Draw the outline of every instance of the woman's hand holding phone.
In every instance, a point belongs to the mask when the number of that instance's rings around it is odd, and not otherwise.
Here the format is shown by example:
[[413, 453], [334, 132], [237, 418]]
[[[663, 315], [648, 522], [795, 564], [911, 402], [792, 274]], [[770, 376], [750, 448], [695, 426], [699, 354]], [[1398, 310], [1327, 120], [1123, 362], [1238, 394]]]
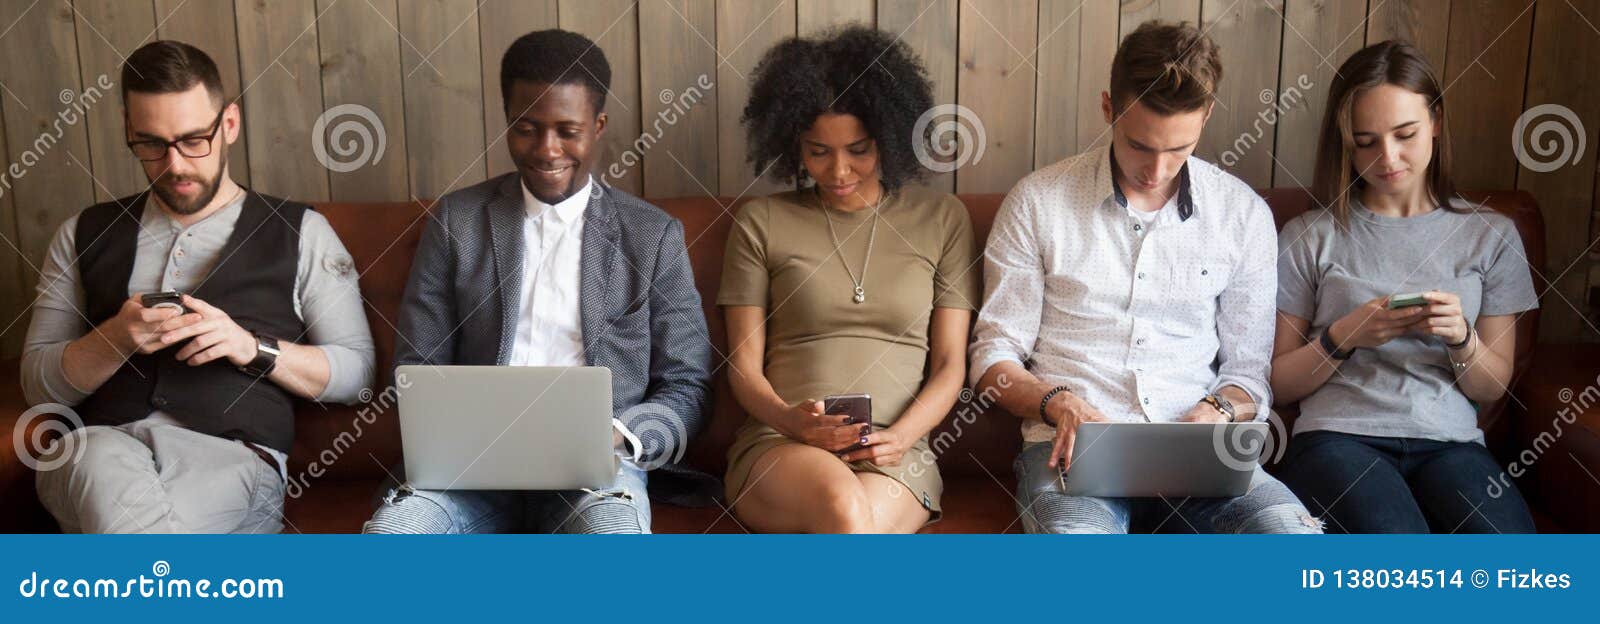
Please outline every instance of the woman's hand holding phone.
[[1440, 337], [1447, 344], [1460, 344], [1466, 342], [1471, 329], [1465, 319], [1458, 295], [1439, 291], [1430, 291], [1422, 294], [1426, 303], [1413, 309], [1423, 310], [1424, 315], [1416, 319], [1409, 329], [1414, 333], [1423, 335]]
[[1343, 352], [1355, 348], [1376, 348], [1409, 331], [1419, 318], [1423, 318], [1423, 305], [1391, 309], [1388, 305], [1390, 297], [1385, 296], [1368, 301], [1333, 323], [1328, 329], [1330, 336]]
[[892, 466], [900, 464], [914, 440], [890, 427], [870, 433], [862, 439], [863, 447], [840, 456], [845, 462], [868, 461], [879, 466]]
[[809, 399], [786, 408], [773, 423], [775, 429], [794, 440], [832, 452], [838, 452], [858, 443], [865, 434], [862, 429], [871, 425], [850, 424], [850, 415], [825, 414], [823, 401]]

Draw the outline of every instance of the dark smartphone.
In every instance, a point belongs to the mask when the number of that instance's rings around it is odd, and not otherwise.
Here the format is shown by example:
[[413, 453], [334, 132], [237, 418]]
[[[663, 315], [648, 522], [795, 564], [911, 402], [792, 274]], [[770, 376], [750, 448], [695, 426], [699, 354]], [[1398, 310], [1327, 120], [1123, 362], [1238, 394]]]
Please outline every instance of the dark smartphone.
[[[831, 415], [848, 415], [847, 425], [871, 425], [871, 397], [867, 394], [846, 394], [844, 395], [832, 395], [824, 397], [824, 413]], [[861, 444], [856, 444], [839, 452], [841, 455], [863, 448]]]
[[162, 291], [164, 292], [148, 293], [141, 296], [141, 304], [147, 308], [153, 308], [170, 307], [177, 310], [183, 315], [192, 312], [182, 304], [182, 293], [175, 291]]

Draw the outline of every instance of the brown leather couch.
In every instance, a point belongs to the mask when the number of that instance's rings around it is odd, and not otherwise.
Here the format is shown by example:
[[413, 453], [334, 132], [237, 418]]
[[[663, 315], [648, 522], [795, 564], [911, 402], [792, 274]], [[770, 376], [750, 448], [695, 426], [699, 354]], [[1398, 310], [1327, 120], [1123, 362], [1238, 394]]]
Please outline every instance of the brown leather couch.
[[[386, 468], [400, 461], [399, 437], [392, 406], [380, 396], [359, 407], [303, 405], [298, 408], [296, 438], [290, 462], [292, 497], [287, 501], [285, 531], [312, 532], [356, 532], [373, 507]], [[982, 412], [971, 402], [962, 402], [934, 435], [948, 434], [939, 461], [946, 480], [945, 520], [930, 527], [929, 532], [978, 533], [1017, 531], [1011, 463], [1020, 446], [1017, 418], [998, 411]], [[330, 203], [317, 206], [343, 239], [362, 274], [361, 287], [377, 347], [380, 370], [392, 370], [399, 302], [427, 210], [422, 203]], [[1517, 369], [1523, 377], [1537, 377], [1519, 387], [1518, 398], [1487, 407], [1481, 420], [1495, 450], [1509, 458], [1530, 447], [1560, 406], [1555, 389], [1562, 383], [1581, 393], [1600, 372], [1600, 352], [1584, 346], [1532, 346], [1539, 313], [1531, 312], [1520, 321]], [[1600, 531], [1600, 481], [1591, 481], [1600, 469], [1600, 418], [1586, 416], [1567, 428], [1522, 481], [1532, 499], [1542, 529]], [[657, 199], [655, 203], [684, 222], [695, 274], [717, 353], [727, 353], [721, 316], [714, 307], [724, 245], [737, 206], [722, 198]], [[32, 472], [17, 457], [14, 443], [0, 447], [0, 531], [51, 531], [55, 525], [35, 500]], [[713, 421], [695, 440], [686, 459], [691, 465], [719, 476], [725, 466], [724, 451], [742, 417], [719, 367]], [[1467, 193], [1515, 219], [1533, 267], [1544, 266], [1544, 226], [1536, 203], [1524, 192]], [[691, 509], [657, 503], [654, 509], [654, 529], [659, 532], [736, 532], [743, 529], [718, 507]], [[12, 431], [25, 407], [20, 394], [16, 360], [0, 362], [0, 431]], [[1309, 196], [1300, 189], [1276, 189], [1264, 192], [1280, 226], [1312, 205]], [[986, 238], [1002, 196], [963, 195], [980, 240]], [[1547, 284], [1534, 271], [1541, 293]]]

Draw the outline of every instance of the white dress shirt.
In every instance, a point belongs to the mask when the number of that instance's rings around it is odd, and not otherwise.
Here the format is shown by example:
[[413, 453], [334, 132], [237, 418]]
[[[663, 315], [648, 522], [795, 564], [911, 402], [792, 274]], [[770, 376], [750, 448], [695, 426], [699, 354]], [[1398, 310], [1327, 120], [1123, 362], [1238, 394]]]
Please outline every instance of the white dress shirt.
[[[1197, 158], [1190, 157], [1180, 178], [1180, 192], [1147, 223], [1129, 211], [1113, 180], [1110, 148], [1101, 148], [1064, 160], [1027, 176], [1005, 197], [985, 250], [985, 295], [970, 350], [973, 383], [998, 362], [1018, 362], [1048, 384], [1063, 386], [1114, 421], [1170, 421], [1178, 419], [1205, 396], [1228, 384], [1244, 389], [1262, 409], [1256, 418], [1263, 418], [1271, 399], [1267, 378], [1273, 341], [1276, 288], [1276, 231], [1269, 207], [1246, 183]], [[1055, 430], [1033, 414], [1021, 414], [1026, 442], [1052, 440]]]
[[[536, 199], [525, 185], [521, 185], [525, 212], [523, 226], [525, 248], [517, 325], [509, 366], [554, 366], [571, 367], [588, 365], [584, 349], [579, 294], [580, 290], [582, 246], [585, 212], [595, 188], [591, 178], [578, 192], [553, 206]], [[628, 443], [628, 459], [636, 462], [642, 450], [642, 443], [618, 419], [612, 418], [613, 425]]]
[[553, 206], [536, 199], [523, 184], [524, 210], [523, 230], [525, 246], [517, 326], [509, 364], [515, 366], [585, 366], [579, 294], [581, 252], [585, 213], [593, 188], [591, 181], [576, 193]]

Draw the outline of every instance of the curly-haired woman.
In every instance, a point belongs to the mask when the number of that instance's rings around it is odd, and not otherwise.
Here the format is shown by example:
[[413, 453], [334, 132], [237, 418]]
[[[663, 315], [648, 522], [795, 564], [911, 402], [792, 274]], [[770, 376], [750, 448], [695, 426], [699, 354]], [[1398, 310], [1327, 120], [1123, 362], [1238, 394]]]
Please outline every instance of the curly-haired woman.
[[[757, 172], [797, 184], [797, 190], [750, 201], [739, 213], [728, 243], [718, 304], [724, 309], [730, 345], [730, 381], [736, 398], [749, 416], [729, 451], [725, 491], [737, 517], [752, 529], [776, 532], [913, 532], [939, 517], [942, 482], [926, 437], [953, 405], [965, 381], [965, 348], [972, 311], [980, 298], [976, 250], [968, 214], [956, 197], [907, 186], [925, 171], [915, 156], [913, 128], [932, 104], [927, 74], [913, 53], [881, 31], [852, 26], [817, 38], [786, 40], [767, 52], [755, 70], [750, 100], [744, 112], [751, 161]], [[846, 394], [870, 395], [871, 425], [849, 424], [849, 415], [825, 414], [823, 397]]]

